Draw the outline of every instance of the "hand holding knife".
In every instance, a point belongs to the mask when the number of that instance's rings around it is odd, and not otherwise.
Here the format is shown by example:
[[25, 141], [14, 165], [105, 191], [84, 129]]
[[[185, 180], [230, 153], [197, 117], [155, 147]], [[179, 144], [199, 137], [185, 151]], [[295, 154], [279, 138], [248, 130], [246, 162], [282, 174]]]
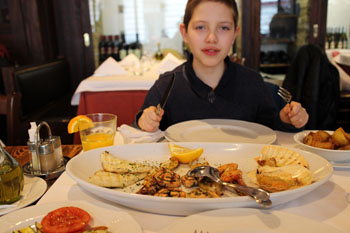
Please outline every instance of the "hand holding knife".
[[160, 103], [157, 105], [156, 110], [156, 114], [159, 115], [160, 115], [161, 109], [164, 109], [164, 107], [170, 94], [172, 89], [174, 85], [175, 77], [175, 72], [171, 78], [171, 80], [166, 90], [161, 99]]

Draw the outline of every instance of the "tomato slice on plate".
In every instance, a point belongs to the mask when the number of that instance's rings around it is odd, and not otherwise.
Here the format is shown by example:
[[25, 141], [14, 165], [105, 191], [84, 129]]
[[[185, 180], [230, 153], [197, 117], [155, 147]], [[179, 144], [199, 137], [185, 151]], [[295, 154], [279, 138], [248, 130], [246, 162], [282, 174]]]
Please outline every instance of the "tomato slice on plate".
[[87, 225], [91, 218], [91, 216], [85, 211], [77, 207], [68, 206], [70, 207], [62, 207], [52, 211], [43, 218], [41, 222], [43, 229], [45, 233], [69, 233], [78, 231], [82, 229]]

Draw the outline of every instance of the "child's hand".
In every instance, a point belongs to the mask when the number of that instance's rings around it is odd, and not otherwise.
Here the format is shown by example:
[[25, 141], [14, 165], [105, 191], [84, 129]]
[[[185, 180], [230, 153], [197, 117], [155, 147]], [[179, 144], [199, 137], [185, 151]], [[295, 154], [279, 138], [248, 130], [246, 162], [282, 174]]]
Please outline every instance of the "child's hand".
[[302, 107], [300, 103], [292, 101], [291, 103], [286, 105], [280, 112], [280, 117], [283, 122], [290, 124], [297, 128], [300, 128], [306, 125], [307, 121], [308, 123], [309, 116], [305, 109], [305, 108]]
[[148, 132], [153, 132], [159, 129], [160, 122], [164, 113], [164, 111], [162, 108], [159, 115], [156, 114], [156, 108], [155, 106], [151, 106], [145, 109], [144, 109], [143, 113], [139, 119], [138, 122], [139, 127], [144, 130]]

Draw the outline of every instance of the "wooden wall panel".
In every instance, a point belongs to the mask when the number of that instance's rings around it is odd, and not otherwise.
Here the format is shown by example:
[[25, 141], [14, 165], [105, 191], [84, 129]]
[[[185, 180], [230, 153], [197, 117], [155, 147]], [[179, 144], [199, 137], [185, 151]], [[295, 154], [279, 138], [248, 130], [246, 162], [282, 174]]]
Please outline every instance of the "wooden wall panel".
[[84, 47], [83, 33], [88, 33], [92, 39], [88, 0], [75, 1], [67, 0], [54, 0], [55, 18], [57, 29], [57, 33], [59, 54], [67, 58], [71, 67], [72, 67], [71, 72], [72, 81], [71, 85], [74, 90], [77, 87], [81, 80], [85, 79], [93, 73], [94, 69], [94, 62], [92, 41], [90, 38], [90, 47]]
[[259, 72], [260, 58], [260, 1], [252, 0], [243, 0], [242, 3], [242, 58], [245, 58], [245, 66], [253, 69]]

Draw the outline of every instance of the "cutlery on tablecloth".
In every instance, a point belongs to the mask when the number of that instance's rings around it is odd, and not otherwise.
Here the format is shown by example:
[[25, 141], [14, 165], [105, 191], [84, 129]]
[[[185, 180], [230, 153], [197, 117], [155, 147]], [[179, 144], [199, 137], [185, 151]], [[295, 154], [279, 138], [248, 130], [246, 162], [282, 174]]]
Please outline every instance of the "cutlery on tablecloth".
[[159, 104], [157, 105], [156, 110], [156, 114], [159, 115], [161, 110], [162, 109], [163, 109], [166, 103], [169, 96], [174, 85], [175, 77], [175, 72], [171, 78], [171, 80], [169, 86], [168, 85], [167, 89], [164, 94]]

